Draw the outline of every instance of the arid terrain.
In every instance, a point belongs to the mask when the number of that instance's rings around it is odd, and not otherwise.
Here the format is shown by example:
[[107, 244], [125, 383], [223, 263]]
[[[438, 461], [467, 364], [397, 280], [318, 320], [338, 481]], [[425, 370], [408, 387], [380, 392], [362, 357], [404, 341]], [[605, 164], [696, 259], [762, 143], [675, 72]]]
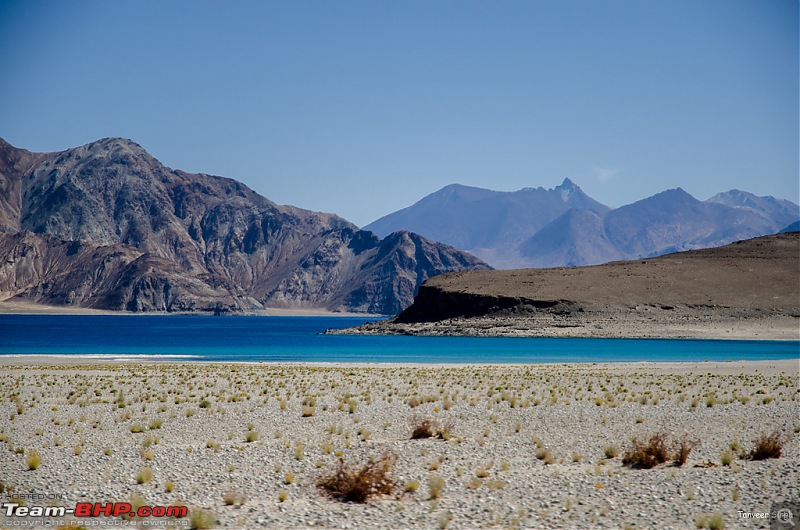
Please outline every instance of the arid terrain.
[[413, 305], [394, 318], [365, 325], [347, 332], [443, 335], [623, 337], [662, 337], [800, 339], [800, 231], [746, 240], [716, 248], [676, 253], [654, 258], [584, 267], [450, 273], [431, 278], [422, 285]]
[[[185, 364], [58, 364], [41, 357], [0, 357], [0, 384], [5, 389], [0, 407], [0, 486], [7, 500], [22, 494], [50, 495], [48, 500], [26, 499], [26, 506], [74, 506], [78, 502], [125, 502], [135, 506], [188, 506], [190, 517], [160, 522], [196, 528], [485, 528], [766, 528], [764, 520], [743, 519], [740, 513], [766, 512], [778, 501], [798, 498], [800, 481], [800, 414], [796, 361], [705, 363], [636, 363], [497, 366]], [[340, 459], [356, 470], [375, 458], [379, 465], [367, 478], [381, 480], [383, 493], [361, 502], [342, 502], [318, 485], [331, 477]], [[779, 455], [756, 452], [767, 440], [783, 445]], [[0, 517], [0, 527], [16, 528], [32, 519]], [[639, 459], [649, 446], [656, 457], [660, 446], [666, 461]], [[68, 517], [60, 520], [91, 527], [98, 519]], [[416, 432], [427, 426], [432, 437]]]

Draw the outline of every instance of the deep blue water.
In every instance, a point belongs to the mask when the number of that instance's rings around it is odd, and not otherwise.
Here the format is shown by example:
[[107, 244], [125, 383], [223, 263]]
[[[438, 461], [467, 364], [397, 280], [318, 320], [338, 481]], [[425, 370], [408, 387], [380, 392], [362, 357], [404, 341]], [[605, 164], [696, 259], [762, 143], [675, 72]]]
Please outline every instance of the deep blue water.
[[366, 318], [334, 317], [155, 316], [37, 315], [0, 315], [0, 355], [39, 354], [82, 355], [110, 355], [115, 358], [138, 356], [143, 359], [218, 361], [484, 363], [603, 362], [630, 361], [713, 361], [800, 358], [800, 344], [796, 341], [754, 341], [521, 338], [486, 338], [320, 335], [325, 329], [349, 327], [370, 320]]

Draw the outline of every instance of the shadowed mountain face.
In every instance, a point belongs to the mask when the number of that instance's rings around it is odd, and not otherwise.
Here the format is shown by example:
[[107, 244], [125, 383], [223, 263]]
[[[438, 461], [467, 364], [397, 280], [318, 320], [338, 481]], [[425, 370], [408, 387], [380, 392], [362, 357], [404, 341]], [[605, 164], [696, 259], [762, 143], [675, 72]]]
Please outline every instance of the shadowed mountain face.
[[800, 207], [792, 202], [771, 197], [760, 197], [737, 190], [721, 193], [706, 201], [699, 201], [680, 188], [666, 191], [640, 201], [612, 210], [591, 199], [567, 178], [562, 185], [551, 190], [527, 188], [516, 192], [499, 192], [456, 185], [448, 186], [407, 208], [384, 217], [365, 227], [381, 235], [403, 227], [470, 252], [499, 268], [577, 266], [654, 256], [676, 251], [713, 247], [744, 239], [775, 233], [800, 218]]
[[55, 154], [30, 153], [0, 142], [0, 293], [39, 302], [136, 311], [169, 310], [249, 310], [263, 307], [308, 308], [386, 313], [395, 313], [410, 304], [418, 286], [430, 276], [449, 271], [489, 268], [481, 261], [456, 249], [402, 231], [382, 240], [337, 216], [277, 205], [234, 180], [201, 174], [190, 174], [163, 166], [137, 144], [113, 137]]

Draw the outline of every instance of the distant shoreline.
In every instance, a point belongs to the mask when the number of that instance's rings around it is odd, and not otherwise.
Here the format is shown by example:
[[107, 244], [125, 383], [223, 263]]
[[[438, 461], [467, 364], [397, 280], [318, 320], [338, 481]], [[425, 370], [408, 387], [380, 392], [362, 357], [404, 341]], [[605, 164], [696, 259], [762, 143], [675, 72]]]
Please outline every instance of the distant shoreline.
[[342, 369], [357, 368], [392, 369], [404, 368], [425, 369], [460, 369], [471, 368], [490, 369], [526, 366], [535, 366], [540, 368], [568, 366], [581, 369], [600, 368], [628, 371], [635, 369], [655, 368], [674, 373], [701, 369], [721, 373], [739, 370], [743, 368], [795, 373], [800, 372], [800, 365], [796, 359], [774, 359], [711, 361], [595, 361], [527, 363], [479, 363], [461, 362], [457, 363], [369, 362], [345, 362], [339, 361], [325, 362], [303, 361], [236, 361], [196, 360], [177, 357], [194, 357], [192, 356], [165, 356], [164, 360], [154, 359], [152, 355], [141, 355], [147, 359], [131, 359], [137, 355], [110, 354], [0, 354], [0, 367], [20, 367], [51, 366], [84, 368], [93, 365], [124, 366], [134, 364], [145, 364], [159, 366], [195, 365], [200, 364], [218, 366], [235, 365], [259, 367], [298, 367]]
[[[124, 316], [175, 316], [180, 315], [203, 316], [214, 316], [210, 313], [204, 312], [136, 312], [103, 310], [77, 307], [55, 306], [13, 301], [0, 301], [0, 315], [101, 315]], [[384, 318], [388, 315], [378, 315], [362, 313], [338, 312], [333, 312], [320, 309], [301, 309], [267, 308], [262, 311], [255, 312], [251, 311], [239, 313], [232, 313], [221, 316], [253, 316], [257, 317], [270, 316], [296, 316], [345, 317]]]

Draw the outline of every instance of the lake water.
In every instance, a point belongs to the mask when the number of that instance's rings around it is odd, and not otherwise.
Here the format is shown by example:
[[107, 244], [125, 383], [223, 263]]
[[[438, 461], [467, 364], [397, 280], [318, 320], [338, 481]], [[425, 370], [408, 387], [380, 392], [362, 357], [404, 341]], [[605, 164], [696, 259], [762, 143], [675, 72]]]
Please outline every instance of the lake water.
[[714, 361], [800, 358], [800, 341], [761, 341], [520, 338], [488, 338], [321, 335], [325, 329], [350, 327], [373, 319], [358, 317], [288, 317], [151, 315], [145, 316], [111, 315], [0, 315], [0, 356], [27, 354], [98, 356], [119, 359], [149, 359], [202, 361], [333, 362], [486, 363], [614, 362], [621, 361]]

